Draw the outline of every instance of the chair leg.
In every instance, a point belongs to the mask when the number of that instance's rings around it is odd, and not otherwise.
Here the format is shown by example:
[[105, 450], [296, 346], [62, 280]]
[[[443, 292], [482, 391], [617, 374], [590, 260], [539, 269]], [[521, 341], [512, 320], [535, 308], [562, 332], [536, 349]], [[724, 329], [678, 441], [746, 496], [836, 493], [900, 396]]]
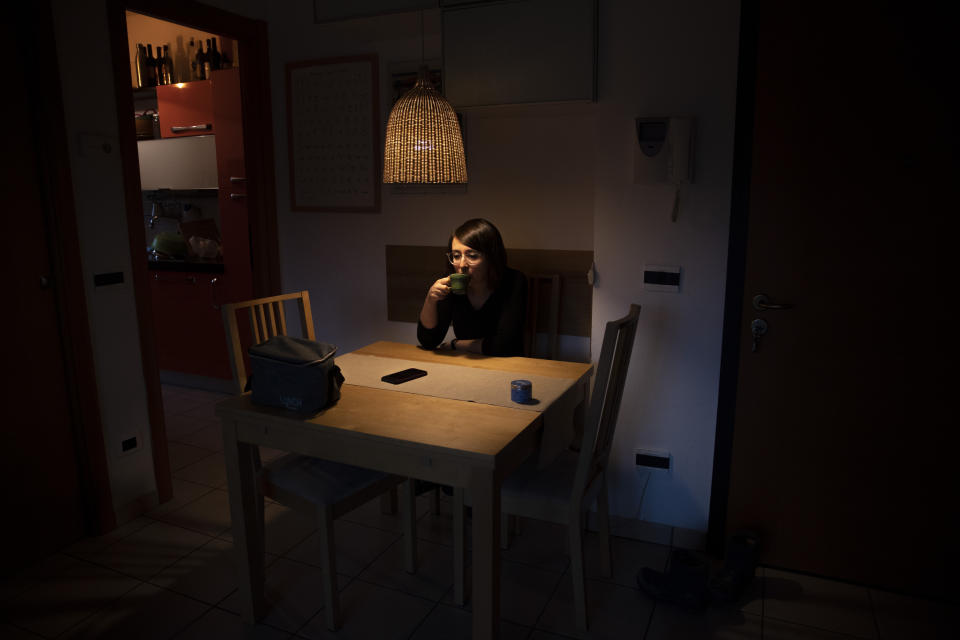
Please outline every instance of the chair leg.
[[453, 510], [454, 566], [454, 603], [459, 606], [464, 606], [466, 599], [466, 581], [465, 570], [466, 566], [465, 537], [464, 489], [456, 486], [454, 492]]
[[606, 474], [603, 472], [598, 498], [598, 510], [597, 515], [598, 523], [598, 532], [600, 539], [600, 564], [601, 576], [609, 578], [612, 574], [612, 557], [611, 548], [608, 493], [606, 478]]
[[568, 538], [570, 545], [571, 575], [573, 583], [573, 595], [576, 625], [579, 630], [586, 631], [588, 624], [586, 608], [586, 599], [583, 548], [583, 523], [582, 514], [579, 509], [572, 515], [568, 525]]
[[398, 501], [398, 495], [396, 485], [388, 491], [382, 494], [380, 498], [380, 505], [381, 513], [391, 515], [397, 513]]
[[332, 507], [329, 506], [320, 510], [320, 525], [319, 530], [320, 536], [322, 577], [324, 606], [326, 610], [325, 616], [328, 630], [335, 631], [340, 628], [340, 616], [335, 557], [333, 538], [334, 534], [334, 520]]
[[416, 521], [416, 499], [413, 479], [407, 478], [402, 484], [402, 493], [401, 510], [404, 538], [404, 559], [406, 572], [410, 574], [416, 574], [418, 564], [417, 556]]

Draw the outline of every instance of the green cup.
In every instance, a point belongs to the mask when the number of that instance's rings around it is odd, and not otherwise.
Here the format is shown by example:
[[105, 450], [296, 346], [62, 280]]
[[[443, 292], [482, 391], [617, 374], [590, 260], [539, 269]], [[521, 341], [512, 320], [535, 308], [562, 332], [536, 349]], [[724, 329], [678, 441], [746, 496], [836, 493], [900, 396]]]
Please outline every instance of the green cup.
[[454, 273], [450, 275], [450, 287], [453, 294], [462, 295], [466, 293], [468, 284], [470, 279], [470, 275], [466, 273]]

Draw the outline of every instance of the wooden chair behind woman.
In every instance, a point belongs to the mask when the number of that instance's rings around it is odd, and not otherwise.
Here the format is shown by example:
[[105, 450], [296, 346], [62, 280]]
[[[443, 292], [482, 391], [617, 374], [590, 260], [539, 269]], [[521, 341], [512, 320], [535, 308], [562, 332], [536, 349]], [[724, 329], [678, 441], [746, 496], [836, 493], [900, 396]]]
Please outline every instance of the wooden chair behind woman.
[[[259, 471], [263, 494], [288, 507], [315, 514], [319, 525], [323, 582], [323, 596], [328, 630], [336, 630], [341, 625], [333, 538], [333, 523], [336, 518], [403, 483], [405, 496], [401, 508], [405, 541], [405, 568], [410, 574], [416, 571], [416, 547], [414, 501], [412, 483], [399, 476], [296, 454], [288, 454], [263, 466]], [[315, 339], [308, 291], [293, 293], [222, 305], [222, 312], [228, 348], [238, 394], [244, 391], [248, 379], [244, 355], [244, 341], [241, 337], [238, 311], [248, 310], [253, 345], [278, 335], [287, 335], [287, 320], [284, 302], [293, 300], [297, 302], [303, 338]], [[261, 499], [259, 509], [262, 523], [263, 504]]]
[[[579, 452], [566, 451], [544, 469], [538, 469], [537, 456], [533, 456], [504, 480], [501, 490], [502, 519], [513, 515], [566, 524], [573, 584], [575, 617], [579, 629], [587, 630], [587, 621], [583, 550], [583, 532], [587, 510], [596, 502], [600, 540], [602, 545], [601, 572], [605, 577], [611, 574], [610, 531], [606, 470], [641, 307], [633, 303], [628, 314], [622, 318], [607, 322], [587, 418]], [[455, 601], [462, 605], [465, 592], [462, 567], [464, 545], [462, 539], [455, 541]], [[454, 532], [461, 537], [464, 531], [464, 491], [457, 489], [455, 493], [454, 516]]]
[[[527, 301], [526, 320], [524, 330], [524, 356], [557, 359], [559, 351], [559, 335], [561, 278], [559, 274], [532, 274], [527, 277]], [[538, 330], [541, 328], [541, 314], [544, 321], [542, 324], [546, 334], [546, 342], [545, 349], [540, 349]]]

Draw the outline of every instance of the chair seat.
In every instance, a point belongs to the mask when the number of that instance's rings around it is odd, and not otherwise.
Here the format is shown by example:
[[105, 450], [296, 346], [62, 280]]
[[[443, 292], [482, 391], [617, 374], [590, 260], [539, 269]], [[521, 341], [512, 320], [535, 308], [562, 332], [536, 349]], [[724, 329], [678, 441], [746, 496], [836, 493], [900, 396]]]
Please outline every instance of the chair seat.
[[286, 493], [296, 495], [318, 506], [326, 506], [335, 505], [370, 487], [387, 479], [389, 475], [385, 473], [341, 463], [295, 454], [288, 454], [264, 466], [263, 475], [265, 493], [271, 494], [270, 488], [274, 488]]

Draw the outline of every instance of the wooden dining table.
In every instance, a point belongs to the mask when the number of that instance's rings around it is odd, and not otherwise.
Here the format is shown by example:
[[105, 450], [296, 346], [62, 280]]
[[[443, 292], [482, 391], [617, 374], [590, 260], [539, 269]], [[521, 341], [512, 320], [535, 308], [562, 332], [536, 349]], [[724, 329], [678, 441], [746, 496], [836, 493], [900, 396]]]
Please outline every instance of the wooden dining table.
[[[472, 502], [473, 566], [472, 577], [473, 639], [496, 638], [499, 630], [500, 588], [500, 489], [503, 479], [540, 448], [541, 461], [548, 462], [553, 450], [570, 443], [569, 438], [582, 427], [592, 364], [517, 357], [491, 357], [452, 351], [432, 351], [401, 343], [377, 342], [337, 358], [346, 378], [338, 402], [316, 414], [305, 418], [282, 409], [253, 404], [248, 393], [219, 402], [215, 413], [222, 420], [234, 543], [236, 551], [243, 620], [251, 623], [265, 615], [263, 511], [258, 484], [258, 445], [448, 485], [470, 492]], [[399, 385], [380, 383], [379, 377], [413, 365], [428, 372], [428, 376]], [[533, 402], [521, 405], [510, 401], [510, 378], [530, 379], [533, 383]]]

